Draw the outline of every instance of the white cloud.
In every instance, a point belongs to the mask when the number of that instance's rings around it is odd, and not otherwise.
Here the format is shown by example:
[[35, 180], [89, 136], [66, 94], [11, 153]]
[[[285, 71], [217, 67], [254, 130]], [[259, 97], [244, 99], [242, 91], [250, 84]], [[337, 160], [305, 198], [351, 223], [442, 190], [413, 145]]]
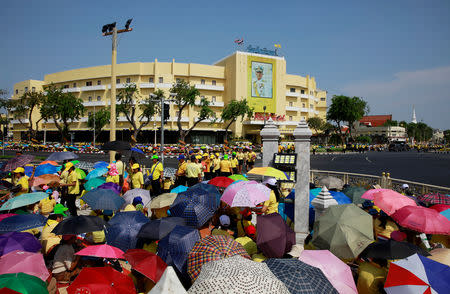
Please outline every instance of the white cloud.
[[368, 81], [358, 82], [346, 85], [341, 89], [344, 94], [349, 95], [362, 97], [369, 103], [371, 110], [371, 114], [393, 114], [393, 119], [410, 121], [411, 117], [412, 107], [415, 104], [417, 117], [420, 122], [421, 120], [435, 128], [450, 129], [450, 66], [397, 73], [388, 80]]

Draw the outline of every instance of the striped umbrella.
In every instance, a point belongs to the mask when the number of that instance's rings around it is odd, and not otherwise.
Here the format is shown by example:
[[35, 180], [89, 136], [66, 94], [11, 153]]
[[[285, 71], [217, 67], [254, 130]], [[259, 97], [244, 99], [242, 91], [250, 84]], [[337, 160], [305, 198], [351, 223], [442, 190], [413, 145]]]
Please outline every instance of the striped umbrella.
[[285, 172], [282, 171], [272, 167], [256, 167], [247, 172], [249, 174], [253, 174], [260, 175], [268, 177], [273, 177], [277, 179], [278, 180], [287, 180], [289, 179]]
[[420, 201], [427, 203], [434, 204], [441, 204], [450, 205], [450, 196], [444, 194], [438, 193], [431, 193], [429, 194], [421, 195], [417, 197]]
[[199, 274], [203, 265], [207, 262], [222, 259], [236, 255], [240, 255], [246, 258], [251, 259], [247, 252], [241, 244], [235, 241], [230, 237], [219, 235], [211, 235], [199, 240], [194, 246], [189, 254], [187, 264], [187, 271], [192, 281], [195, 281]]
[[12, 171], [16, 169], [17, 167], [21, 167], [32, 162], [34, 158], [34, 156], [32, 155], [23, 155], [19, 156], [9, 160], [5, 165], [3, 169], [5, 171]]

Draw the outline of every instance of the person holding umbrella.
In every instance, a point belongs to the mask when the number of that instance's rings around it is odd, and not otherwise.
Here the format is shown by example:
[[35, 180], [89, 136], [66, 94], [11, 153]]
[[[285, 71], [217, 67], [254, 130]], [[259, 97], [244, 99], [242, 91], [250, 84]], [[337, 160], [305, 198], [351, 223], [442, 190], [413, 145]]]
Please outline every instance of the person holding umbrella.
[[134, 189], [138, 188], [142, 189], [144, 184], [143, 175], [141, 171], [140, 172], [140, 168], [139, 164], [135, 163], [131, 166], [132, 172], [131, 177], [131, 181], [132, 189]]
[[71, 215], [73, 216], [77, 216], [77, 208], [75, 202], [77, 197], [80, 193], [80, 176], [75, 170], [75, 166], [70, 162], [66, 164], [66, 166], [65, 170], [67, 170], [69, 174], [67, 181], [67, 183], [62, 185], [68, 187], [67, 206]]
[[278, 200], [280, 197], [280, 193], [277, 187], [277, 180], [274, 178], [269, 178], [263, 182], [268, 188], [272, 190], [270, 193], [270, 197], [269, 200], [257, 205], [257, 206], [254, 210], [256, 214], [265, 214], [265, 215], [273, 213], [278, 213]]
[[76, 235], [63, 235], [61, 244], [56, 251], [54, 258], [53, 263], [52, 273], [56, 280], [60, 282], [69, 282], [72, 277], [78, 275], [80, 270], [76, 268], [78, 263], [80, 259], [80, 255], [75, 255], [75, 251], [74, 246], [76, 239]]
[[221, 176], [227, 177], [233, 174], [232, 171], [231, 161], [229, 159], [228, 154], [225, 154], [223, 158], [220, 162], [220, 168]]
[[17, 167], [13, 172], [15, 181], [15, 185], [18, 186], [20, 185], [20, 190], [14, 194], [14, 197], [17, 196], [27, 193], [28, 193], [29, 185], [28, 176], [25, 175], [25, 171], [23, 167]]
[[116, 168], [119, 178], [119, 186], [122, 187], [123, 187], [124, 181], [125, 165], [123, 161], [121, 160], [122, 156], [123, 155], [119, 152], [118, 151], [115, 155], [115, 162]]
[[157, 196], [161, 194], [161, 186], [163, 179], [163, 170], [164, 172], [163, 166], [159, 159], [158, 154], [157, 156], [156, 154], [152, 156], [153, 165], [151, 167], [150, 172], [150, 176], [153, 194], [153, 196]]
[[179, 162], [178, 167], [176, 174], [176, 181], [175, 186], [184, 185], [185, 187], [186, 183], [186, 171], [187, 163], [185, 159], [185, 155], [184, 154], [180, 154], [178, 157]]
[[108, 169], [108, 171], [106, 179], [106, 183], [111, 182], [119, 185], [120, 187], [120, 177], [117, 169], [116, 164], [112, 163], [107, 167]]

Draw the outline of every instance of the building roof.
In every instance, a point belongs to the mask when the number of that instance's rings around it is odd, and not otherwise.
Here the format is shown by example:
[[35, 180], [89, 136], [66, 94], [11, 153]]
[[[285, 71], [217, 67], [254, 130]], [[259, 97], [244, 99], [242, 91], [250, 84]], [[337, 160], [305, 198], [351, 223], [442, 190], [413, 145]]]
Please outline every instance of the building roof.
[[376, 115], [366, 116], [362, 117], [359, 121], [361, 121], [359, 122], [365, 125], [374, 127], [383, 126], [386, 121], [391, 120], [392, 120], [392, 114], [388, 114], [390, 115]]

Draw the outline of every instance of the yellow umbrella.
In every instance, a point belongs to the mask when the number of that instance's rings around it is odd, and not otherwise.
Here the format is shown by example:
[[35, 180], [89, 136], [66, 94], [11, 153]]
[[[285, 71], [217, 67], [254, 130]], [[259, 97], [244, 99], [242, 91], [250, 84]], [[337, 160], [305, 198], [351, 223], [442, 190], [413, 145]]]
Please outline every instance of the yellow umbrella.
[[284, 172], [274, 168], [270, 167], [255, 167], [248, 172], [248, 174], [254, 174], [261, 175], [269, 177], [273, 177], [280, 180], [288, 180], [288, 178], [286, 174]]

